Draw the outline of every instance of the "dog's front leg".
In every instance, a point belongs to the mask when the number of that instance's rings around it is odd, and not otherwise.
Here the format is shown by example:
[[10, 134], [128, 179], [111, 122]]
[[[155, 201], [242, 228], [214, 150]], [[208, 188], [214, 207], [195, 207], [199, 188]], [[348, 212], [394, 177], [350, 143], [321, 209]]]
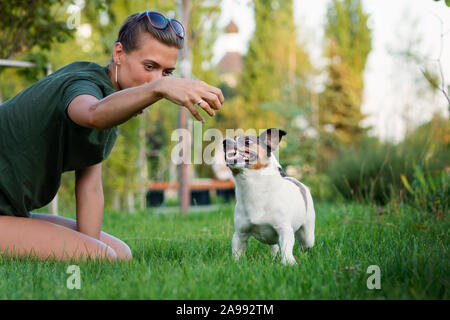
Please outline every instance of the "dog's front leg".
[[245, 235], [236, 231], [233, 236], [232, 241], [232, 246], [233, 256], [236, 262], [239, 259], [243, 252], [245, 252], [247, 248], [248, 242], [248, 236]]
[[277, 256], [279, 251], [279, 245], [277, 244], [273, 244], [275, 245], [269, 245], [270, 250], [273, 258], [274, 260]]
[[277, 230], [279, 237], [280, 246], [281, 252], [281, 256], [282, 260], [281, 261], [284, 265], [289, 264], [289, 265], [293, 265], [297, 264], [295, 259], [293, 255], [293, 249], [295, 241], [294, 231], [293, 233], [292, 227], [288, 226], [285, 226], [278, 229]]

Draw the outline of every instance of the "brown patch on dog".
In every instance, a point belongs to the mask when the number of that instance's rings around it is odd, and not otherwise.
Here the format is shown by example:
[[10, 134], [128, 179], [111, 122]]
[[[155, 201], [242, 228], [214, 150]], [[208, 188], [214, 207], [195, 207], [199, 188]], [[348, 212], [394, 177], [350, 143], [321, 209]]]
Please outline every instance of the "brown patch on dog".
[[256, 148], [257, 156], [256, 163], [249, 165], [247, 168], [254, 170], [260, 170], [265, 168], [270, 164], [270, 160], [268, 158], [267, 153], [264, 149], [263, 147], [258, 144]]
[[263, 163], [258, 159], [256, 163], [247, 167], [250, 169], [255, 170], [260, 170], [266, 168], [268, 165], [268, 163], [266, 164]]
[[304, 200], [306, 209], [307, 211], [308, 204], [307, 206], [306, 190], [305, 188], [299, 181], [292, 177], [286, 176], [283, 177], [283, 178], [294, 183], [299, 188]]
[[230, 169], [232, 172], [233, 176], [237, 176], [240, 172], [240, 170], [236, 169], [234, 169], [230, 168]]

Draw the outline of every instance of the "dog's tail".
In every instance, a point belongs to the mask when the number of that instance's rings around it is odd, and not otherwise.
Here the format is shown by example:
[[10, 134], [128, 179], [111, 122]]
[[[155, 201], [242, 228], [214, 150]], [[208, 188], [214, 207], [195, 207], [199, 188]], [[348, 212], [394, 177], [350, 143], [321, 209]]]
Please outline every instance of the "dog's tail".
[[307, 191], [306, 195], [307, 201], [306, 220], [303, 228], [304, 234], [304, 238], [302, 242], [304, 247], [307, 248], [312, 248], [314, 245], [315, 237], [314, 233], [315, 227], [315, 210], [313, 200], [309, 188], [305, 187]]

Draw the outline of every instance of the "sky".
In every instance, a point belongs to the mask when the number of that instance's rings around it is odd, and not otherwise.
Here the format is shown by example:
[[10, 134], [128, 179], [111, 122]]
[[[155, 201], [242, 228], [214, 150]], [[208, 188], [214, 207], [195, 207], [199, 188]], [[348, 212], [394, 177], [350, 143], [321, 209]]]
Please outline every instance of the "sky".
[[[371, 134], [385, 140], [397, 142], [402, 139], [407, 128], [412, 129], [418, 125], [431, 119], [432, 115], [438, 112], [448, 117], [447, 102], [442, 93], [431, 93], [424, 89], [427, 85], [420, 70], [425, 66], [439, 72], [437, 60], [439, 56], [446, 84], [450, 86], [450, 8], [446, 7], [443, 1], [437, 2], [430, 0], [362, 0], [363, 8], [370, 16], [368, 24], [372, 31], [373, 40], [372, 44], [373, 48], [368, 58], [364, 75], [365, 83], [362, 111], [367, 117], [362, 124], [366, 126], [372, 126]], [[323, 32], [326, 19], [326, 10], [331, 0], [294, 0], [294, 19], [296, 24], [299, 43], [305, 43], [313, 65], [319, 68], [324, 66], [323, 49]], [[222, 14], [219, 20], [219, 26], [226, 26], [232, 19], [239, 28], [240, 50], [244, 55], [254, 29], [254, 17], [250, 0], [224, 0], [222, 6]], [[421, 64], [411, 62], [407, 63], [397, 53], [408, 47], [411, 43], [415, 43], [412, 50], [425, 59]], [[213, 63], [218, 63], [225, 52], [226, 45], [225, 38], [221, 37], [215, 42]], [[317, 87], [320, 91], [320, 77]], [[441, 42], [441, 26], [443, 35]]]

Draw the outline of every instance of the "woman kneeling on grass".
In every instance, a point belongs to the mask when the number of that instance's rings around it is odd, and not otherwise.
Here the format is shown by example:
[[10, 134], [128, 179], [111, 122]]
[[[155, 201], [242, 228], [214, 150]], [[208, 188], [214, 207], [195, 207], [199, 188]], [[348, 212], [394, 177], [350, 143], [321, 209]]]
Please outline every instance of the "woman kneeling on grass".
[[[86, 259], [131, 260], [131, 251], [123, 241], [101, 231], [104, 202], [101, 178], [101, 162], [107, 158], [116, 140], [119, 125], [140, 113], [148, 106], [163, 98], [188, 108], [197, 120], [204, 121], [196, 108], [199, 104], [211, 117], [221, 106], [224, 99], [220, 90], [203, 82], [170, 77], [175, 68], [179, 52], [183, 47], [185, 31], [181, 23], [176, 20], [166, 18], [158, 12], [151, 11], [129, 15], [119, 32], [118, 39], [114, 46], [111, 64], [105, 67], [89, 62], [74, 62], [62, 68], [26, 89], [0, 106], [0, 253], [7, 256], [31, 256], [40, 259], [53, 259], [66, 261], [70, 259]], [[36, 214], [29, 211], [45, 206], [54, 198], [60, 185], [61, 173], [75, 169], [76, 220], [47, 214]]]

